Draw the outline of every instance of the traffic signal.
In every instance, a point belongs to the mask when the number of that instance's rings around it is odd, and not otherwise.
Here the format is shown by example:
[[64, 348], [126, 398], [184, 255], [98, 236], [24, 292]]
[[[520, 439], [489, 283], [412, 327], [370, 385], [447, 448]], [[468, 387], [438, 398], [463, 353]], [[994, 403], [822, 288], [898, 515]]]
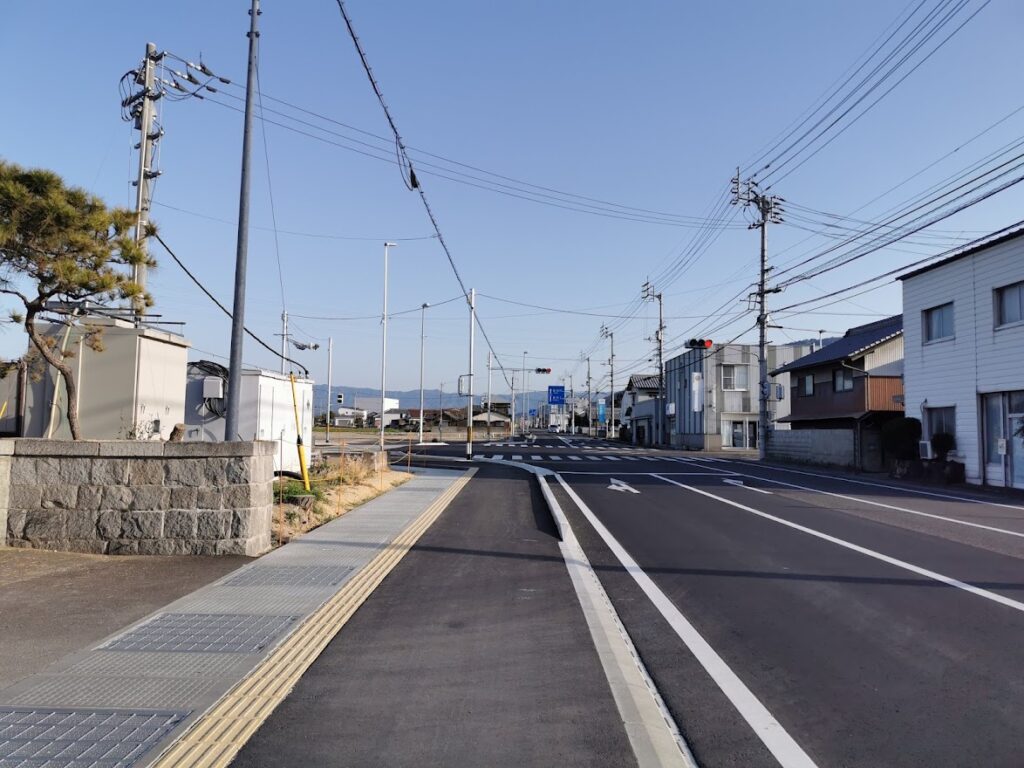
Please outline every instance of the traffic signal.
[[710, 339], [690, 339], [687, 343], [688, 348], [701, 349], [710, 349], [713, 345], [713, 341]]
[[537, 367], [539, 368], [535, 368], [535, 373], [540, 374], [550, 374], [552, 370], [551, 368], [543, 368]]
[[336, 396], [336, 400], [337, 404], [341, 405], [344, 404], [344, 393], [338, 393]]

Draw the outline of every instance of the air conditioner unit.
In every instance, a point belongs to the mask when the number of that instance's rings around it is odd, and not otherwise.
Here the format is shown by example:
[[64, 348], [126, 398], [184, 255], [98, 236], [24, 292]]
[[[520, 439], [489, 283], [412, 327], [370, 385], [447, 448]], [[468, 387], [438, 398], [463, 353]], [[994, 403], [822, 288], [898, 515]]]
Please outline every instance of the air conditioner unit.
[[921, 440], [919, 443], [919, 455], [921, 459], [927, 460], [931, 460], [935, 458], [934, 450], [929, 440]]

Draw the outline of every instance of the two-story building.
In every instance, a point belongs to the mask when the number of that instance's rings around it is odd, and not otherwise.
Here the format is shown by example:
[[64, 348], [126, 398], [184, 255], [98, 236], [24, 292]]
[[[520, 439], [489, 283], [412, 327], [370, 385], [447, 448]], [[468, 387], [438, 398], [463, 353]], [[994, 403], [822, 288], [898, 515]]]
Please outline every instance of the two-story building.
[[643, 445], [648, 445], [657, 442], [656, 430], [657, 426], [656, 414], [659, 389], [659, 376], [655, 374], [634, 374], [630, 376], [623, 394], [621, 404], [621, 422], [629, 432], [631, 442]]
[[[695, 450], [742, 449], [756, 449], [758, 444], [759, 397], [758, 390], [759, 365], [757, 345], [735, 344], [715, 345], [711, 350], [693, 349], [666, 361], [666, 413], [669, 442], [672, 446]], [[779, 367], [811, 351], [810, 344], [768, 345], [768, 369]], [[769, 403], [769, 422], [775, 422], [789, 414], [789, 402], [773, 388]], [[784, 393], [789, 387], [789, 373], [781, 373], [779, 381]], [[787, 423], [781, 423], [775, 428], [788, 429]]]
[[1024, 488], [1024, 227], [995, 235], [935, 263], [902, 275], [905, 328], [905, 358], [904, 369], [907, 415], [921, 417], [923, 441], [942, 431], [953, 435], [957, 446], [951, 458], [964, 462], [967, 482]]
[[790, 413], [779, 420], [789, 424], [792, 430], [818, 430], [818, 435], [791, 435], [769, 447], [769, 454], [779, 458], [810, 459], [799, 454], [809, 452], [832, 463], [872, 471], [883, 470], [884, 458], [881, 443], [881, 427], [887, 420], [902, 415], [904, 391], [902, 378], [904, 349], [902, 315], [898, 315], [849, 329], [843, 337], [811, 353], [771, 371], [773, 378], [789, 373]]

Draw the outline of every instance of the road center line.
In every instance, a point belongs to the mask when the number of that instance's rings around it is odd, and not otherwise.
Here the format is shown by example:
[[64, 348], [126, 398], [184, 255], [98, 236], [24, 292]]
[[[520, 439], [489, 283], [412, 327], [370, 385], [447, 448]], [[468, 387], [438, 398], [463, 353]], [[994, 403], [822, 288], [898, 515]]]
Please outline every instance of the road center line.
[[674, 485], [794, 529], [897, 567], [965, 591], [1003, 605], [1018, 611], [1024, 612], [1024, 604], [1012, 599], [990, 591], [898, 559], [808, 527], [784, 519], [717, 495], [652, 472], [652, 476]]
[[675, 605], [642, 569], [558, 472], [555, 476], [562, 487], [643, 591], [765, 745], [784, 768], [818, 768], [811, 759], [767, 709], [700, 634]]

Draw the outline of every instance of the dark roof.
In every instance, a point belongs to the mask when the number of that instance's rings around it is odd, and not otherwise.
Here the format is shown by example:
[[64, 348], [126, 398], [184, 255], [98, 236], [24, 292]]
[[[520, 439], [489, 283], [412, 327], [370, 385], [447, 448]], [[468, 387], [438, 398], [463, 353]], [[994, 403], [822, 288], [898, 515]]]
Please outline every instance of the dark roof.
[[819, 366], [832, 362], [858, 357], [868, 350], [903, 333], [902, 315], [895, 315], [884, 319], [849, 329], [843, 337], [827, 345], [816, 351], [795, 360], [773, 371], [771, 375]]
[[659, 376], [656, 374], [635, 374], [630, 376], [626, 390], [659, 390]]
[[1015, 226], [998, 231], [970, 243], [961, 250], [941, 260], [904, 274], [896, 278], [901, 281], [919, 275], [977, 253], [991, 247], [1024, 235], [1024, 226]]

